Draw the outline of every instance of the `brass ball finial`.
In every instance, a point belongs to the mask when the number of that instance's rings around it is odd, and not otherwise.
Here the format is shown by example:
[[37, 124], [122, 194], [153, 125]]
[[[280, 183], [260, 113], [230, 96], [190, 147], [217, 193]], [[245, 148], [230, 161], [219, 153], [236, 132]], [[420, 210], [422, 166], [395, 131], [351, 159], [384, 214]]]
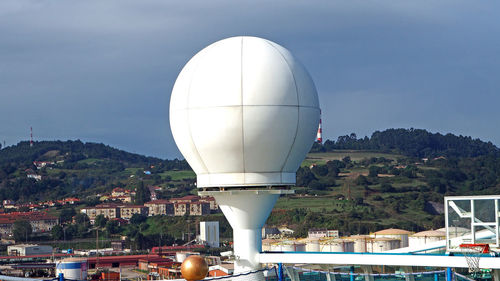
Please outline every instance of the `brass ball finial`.
[[185, 259], [181, 266], [181, 271], [182, 277], [188, 281], [203, 280], [206, 276], [208, 272], [208, 265], [204, 258], [198, 255], [191, 255]]

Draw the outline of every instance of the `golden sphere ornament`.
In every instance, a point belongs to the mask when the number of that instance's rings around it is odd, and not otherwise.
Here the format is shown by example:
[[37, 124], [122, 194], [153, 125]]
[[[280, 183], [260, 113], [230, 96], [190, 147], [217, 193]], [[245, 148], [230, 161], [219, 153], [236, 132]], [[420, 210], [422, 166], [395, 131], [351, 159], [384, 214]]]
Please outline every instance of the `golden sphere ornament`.
[[206, 276], [208, 272], [208, 265], [204, 258], [198, 255], [191, 255], [185, 259], [181, 266], [181, 271], [182, 277], [188, 281], [203, 280]]

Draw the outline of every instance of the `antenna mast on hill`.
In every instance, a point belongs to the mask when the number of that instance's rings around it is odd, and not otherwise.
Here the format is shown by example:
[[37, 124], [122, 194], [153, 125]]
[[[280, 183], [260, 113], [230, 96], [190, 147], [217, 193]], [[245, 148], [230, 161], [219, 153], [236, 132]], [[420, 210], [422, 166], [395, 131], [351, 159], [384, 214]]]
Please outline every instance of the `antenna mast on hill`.
[[34, 146], [33, 145], [33, 134], [32, 127], [30, 127], [30, 147]]

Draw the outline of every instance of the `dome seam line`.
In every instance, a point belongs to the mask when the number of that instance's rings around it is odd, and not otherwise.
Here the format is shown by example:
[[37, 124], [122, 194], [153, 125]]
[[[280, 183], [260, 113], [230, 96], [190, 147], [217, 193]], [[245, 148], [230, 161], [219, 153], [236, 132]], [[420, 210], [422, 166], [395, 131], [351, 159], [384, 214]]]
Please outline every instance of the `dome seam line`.
[[[241, 37], [240, 58], [240, 92], [241, 122], [241, 130], [242, 136], [241, 134], [242, 141], [241, 139], [242, 145], [242, 164], [244, 174], [246, 172], [245, 159], [245, 140], [244, 119], [244, 114], [243, 83], [243, 53], [244, 37]], [[243, 181], [245, 184], [246, 180], [246, 179], [245, 175], [243, 175]]]
[[305, 108], [320, 109], [320, 108], [315, 106], [289, 105], [274, 105], [270, 104], [272, 105], [224, 105], [206, 106], [192, 107], [176, 109], [173, 111], [177, 110], [177, 111], [181, 110], [200, 109], [220, 108], [227, 107], [263, 107], [267, 106], [282, 107], [292, 107]]
[[[189, 136], [197, 155], [202, 165], [207, 172], [207, 173], [211, 173], [210, 172], [203, 159], [197, 147], [196, 143], [195, 143], [192, 135], [192, 131], [190, 119], [190, 111], [191, 107], [186, 109], [187, 113], [187, 120]], [[192, 82], [197, 71], [201, 60], [205, 58], [205, 54], [204, 56], [200, 58], [195, 67], [193, 70], [193, 73], [190, 78], [189, 86], [187, 96], [188, 105], [190, 101], [191, 91]]]
[[[291, 144], [290, 148], [284, 161], [280, 171], [281, 171], [282, 174], [289, 159], [291, 153], [296, 142], [299, 127], [300, 115], [300, 102], [296, 78], [291, 68], [289, 63], [283, 54], [272, 44], [268, 41], [266, 40], [267, 44], [269, 44], [282, 58], [288, 67], [288, 69], [293, 79], [296, 94], [297, 102], [297, 118], [296, 127], [293, 140]], [[282, 175], [280, 175], [281, 179], [282, 182]]]

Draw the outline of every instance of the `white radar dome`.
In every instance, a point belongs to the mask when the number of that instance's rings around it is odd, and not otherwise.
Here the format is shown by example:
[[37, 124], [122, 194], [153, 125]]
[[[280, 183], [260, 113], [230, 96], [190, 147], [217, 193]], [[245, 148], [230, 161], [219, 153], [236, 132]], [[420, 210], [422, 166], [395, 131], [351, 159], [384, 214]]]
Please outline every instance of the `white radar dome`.
[[319, 123], [320, 111], [317, 94], [313, 81], [306, 70], [292, 55], [287, 49], [271, 41], [254, 37], [233, 37], [213, 43], [196, 54], [185, 66], [177, 78], [172, 93], [170, 105], [170, 125], [177, 146], [197, 175], [197, 188], [209, 187], [268, 186], [294, 185], [296, 180], [296, 172], [313, 143]]

